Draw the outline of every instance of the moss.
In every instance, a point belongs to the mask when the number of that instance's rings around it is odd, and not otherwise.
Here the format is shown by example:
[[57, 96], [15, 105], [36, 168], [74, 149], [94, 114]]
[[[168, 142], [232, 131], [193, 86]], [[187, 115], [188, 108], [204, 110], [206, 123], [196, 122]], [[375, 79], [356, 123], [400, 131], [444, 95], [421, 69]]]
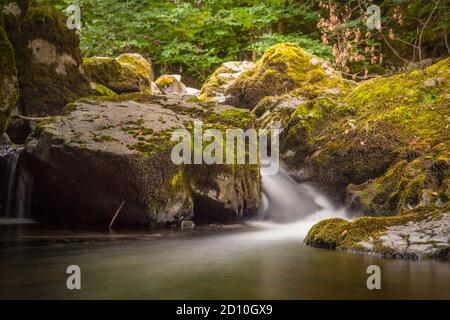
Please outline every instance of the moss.
[[156, 80], [155, 83], [160, 89], [170, 86], [177, 82], [176, 78], [172, 76], [168, 75], [163, 75]]
[[109, 135], [105, 135], [103, 134], [99, 135], [97, 134], [93, 136], [93, 141], [98, 142], [112, 142], [117, 140]]
[[252, 127], [255, 122], [255, 118], [251, 113], [246, 110], [238, 109], [231, 109], [216, 113], [211, 112], [204, 117], [209, 122], [219, 122], [225, 124], [232, 125], [243, 129], [247, 128]]
[[[434, 210], [428, 212], [420, 214], [416, 211], [406, 215], [391, 217], [361, 217], [352, 221], [348, 221], [341, 219], [330, 219], [321, 221], [312, 227], [305, 239], [305, 243], [312, 246], [329, 249], [350, 250], [364, 250], [358, 243], [362, 241], [366, 241], [370, 238], [376, 240], [388, 227], [396, 225], [403, 225], [410, 221], [421, 221], [435, 214]], [[378, 245], [373, 247], [375, 252], [383, 253], [383, 247]]]
[[15, 42], [16, 61], [19, 77], [22, 112], [27, 115], [36, 116], [45, 116], [59, 114], [65, 105], [82, 96], [89, 95], [91, 91], [87, 80], [79, 69], [81, 62], [81, 54], [79, 48], [79, 40], [74, 30], [67, 29], [65, 15], [49, 7], [31, 7], [22, 23], [20, 36]]
[[91, 83], [91, 87], [95, 93], [96, 95], [103, 96], [112, 97], [117, 95], [117, 93], [116, 93], [110, 89], [98, 83], [92, 82]]
[[[432, 66], [421, 72], [417, 71], [386, 78], [379, 78], [360, 83], [350, 94], [337, 98], [327, 110], [333, 110], [324, 115], [333, 115], [322, 122], [318, 121], [318, 126], [307, 126], [301, 133], [313, 130], [313, 138], [299, 144], [303, 146], [306, 142], [308, 147], [302, 157], [297, 159], [292, 165], [299, 167], [307, 165], [313, 169], [319, 183], [333, 192], [340, 193], [349, 184], [360, 184], [383, 175], [391, 166], [403, 159], [410, 161], [428, 153], [431, 148], [449, 140], [448, 119], [450, 112], [448, 107], [449, 81], [448, 71], [445, 69], [449, 59], [444, 59], [439, 66]], [[431, 93], [437, 97], [431, 101], [426, 96]], [[297, 136], [294, 131], [290, 138]], [[317, 121], [312, 117], [311, 122]], [[293, 126], [293, 130], [299, 129]]]
[[449, 161], [447, 146], [444, 144], [439, 144], [427, 153], [413, 160], [401, 160], [393, 165], [381, 176], [373, 180], [360, 185], [349, 185], [347, 188], [347, 206], [354, 211], [371, 215], [393, 215], [406, 210], [419, 206], [444, 204], [448, 202], [445, 197], [440, 197], [448, 191], [448, 184], [444, 181], [449, 178], [450, 159]]
[[[22, 22], [26, 15], [30, 7], [32, 0], [5, 0], [1, 2], [0, 8], [1, 6], [0, 17], [0, 24], [5, 30], [9, 38], [13, 41], [19, 36]], [[11, 6], [12, 5], [17, 5], [20, 9], [20, 15], [16, 16], [10, 13], [6, 14], [3, 9], [7, 6]]]
[[0, 53], [1, 51], [0, 60], [0, 136], [6, 131], [11, 113], [16, 108], [19, 95], [17, 76], [17, 70], [15, 64], [15, 58], [13, 49], [9, 41], [4, 29], [0, 26]]
[[141, 76], [142, 79], [146, 79], [151, 80], [152, 70], [151, 64], [145, 58], [138, 54], [132, 53], [126, 53], [118, 56], [116, 59], [120, 64], [125, 65], [131, 68], [137, 73]]
[[257, 63], [255, 67], [241, 74], [233, 84], [227, 89], [226, 94], [231, 95], [232, 104], [240, 107], [252, 109], [264, 96], [271, 96], [283, 94], [308, 84], [320, 89], [331, 88], [341, 89], [348, 86], [348, 82], [343, 80], [339, 73], [333, 70], [329, 63], [313, 56], [294, 44], [284, 43], [276, 45], [265, 52], [263, 56]]

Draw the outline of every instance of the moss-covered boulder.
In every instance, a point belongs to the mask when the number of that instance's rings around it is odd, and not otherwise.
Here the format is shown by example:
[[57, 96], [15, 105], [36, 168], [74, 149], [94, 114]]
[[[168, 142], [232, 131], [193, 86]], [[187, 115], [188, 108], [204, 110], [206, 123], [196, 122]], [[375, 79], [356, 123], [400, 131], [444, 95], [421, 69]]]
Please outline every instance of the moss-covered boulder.
[[4, 29], [0, 26], [0, 104], [0, 136], [4, 133], [7, 127], [10, 116], [12, 112], [16, 107], [19, 93], [19, 87], [13, 49], [9, 40], [7, 37]]
[[181, 81], [181, 76], [179, 75], [161, 75], [155, 82], [156, 85], [161, 92], [166, 95], [186, 95], [187, 93], [187, 88]]
[[33, 210], [35, 219], [56, 222], [71, 220], [88, 224], [107, 227], [119, 205], [125, 202], [115, 224], [145, 226], [175, 224], [185, 219], [193, 219], [197, 222], [230, 221], [254, 215], [258, 210], [260, 199], [260, 178], [258, 165], [220, 165], [194, 164], [175, 165], [170, 158], [174, 142], [170, 142], [172, 130], [183, 128], [191, 130], [194, 119], [201, 120], [206, 126], [221, 129], [236, 127], [245, 128], [253, 125], [252, 116], [248, 113], [228, 107], [216, 108], [165, 96], [153, 96], [136, 93], [119, 95], [114, 97], [88, 97], [68, 105], [65, 110], [65, 114], [40, 123], [35, 132], [38, 141], [30, 141], [28, 147], [29, 163], [35, 173], [35, 185], [33, 199], [37, 199]]
[[126, 53], [115, 58], [101, 57], [97, 57], [85, 58], [83, 61], [83, 69], [90, 80], [100, 84], [119, 94], [126, 93], [140, 92], [152, 94], [151, 83], [152, 68], [150, 62], [140, 55], [132, 53]]
[[230, 86], [238, 77], [241, 73], [255, 67], [254, 63], [247, 61], [230, 61], [222, 64], [208, 79], [203, 85], [199, 95], [199, 99], [205, 101], [210, 101], [222, 103], [226, 101], [225, 92]]
[[418, 210], [411, 210], [408, 214], [392, 217], [361, 217], [349, 222], [343, 219], [330, 219], [321, 221], [312, 227], [305, 239], [305, 243], [315, 247], [340, 250], [359, 253], [374, 253], [387, 258], [423, 259], [428, 258], [438, 258], [450, 260], [450, 214], [449, 207], [443, 210], [432, 207], [425, 207]]
[[432, 205], [439, 207], [443, 207], [449, 204], [450, 198], [450, 160], [448, 148], [442, 143], [433, 147], [430, 152], [411, 161], [401, 160], [390, 167], [387, 172], [380, 177], [359, 185], [350, 184], [347, 188], [346, 202], [348, 207], [352, 212], [363, 213], [367, 215], [394, 215], [415, 208]]
[[274, 46], [266, 51], [263, 56], [256, 64], [256, 66], [242, 73], [226, 90], [227, 102], [238, 107], [251, 109], [256, 106], [261, 99], [267, 96], [275, 96], [284, 94], [295, 89], [312, 85], [318, 90], [323, 89], [328, 89], [341, 90], [342, 87], [346, 86], [346, 82], [339, 73], [334, 70], [329, 63], [308, 53], [296, 45], [287, 43], [282, 43]]
[[66, 27], [66, 16], [49, 7], [31, 7], [21, 26], [21, 31], [18, 39], [14, 41], [14, 46], [20, 86], [20, 100], [21, 112], [26, 115], [39, 116], [58, 115], [66, 104], [82, 96], [88, 96], [91, 92], [88, 81], [81, 70], [81, 56], [78, 37], [76, 33]]
[[408, 163], [422, 157], [433, 156], [432, 148], [442, 143], [448, 149], [450, 112], [449, 103], [449, 59], [446, 59], [422, 71], [416, 71], [387, 78], [378, 78], [360, 83], [351, 93], [334, 100], [319, 100], [304, 110], [302, 121], [299, 122], [301, 130], [295, 131], [295, 125], [290, 128], [287, 142], [291, 139], [296, 142], [287, 144], [298, 154], [288, 164], [292, 167], [312, 172], [315, 179], [321, 186], [344, 198], [346, 187], [350, 184], [358, 185], [381, 176], [393, 165], [403, 160]]

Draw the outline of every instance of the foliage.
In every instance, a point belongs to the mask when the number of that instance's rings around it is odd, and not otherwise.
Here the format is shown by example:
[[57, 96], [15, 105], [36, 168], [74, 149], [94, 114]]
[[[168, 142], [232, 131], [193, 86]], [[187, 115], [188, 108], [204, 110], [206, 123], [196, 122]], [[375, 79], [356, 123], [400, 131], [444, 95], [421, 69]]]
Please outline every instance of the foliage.
[[[320, 43], [316, 26], [318, 17], [311, 5], [297, 1], [285, 0], [220, 0], [187, 1], [133, 0], [79, 0], [82, 18], [81, 45], [84, 56], [103, 55], [112, 56], [125, 52], [138, 52], [151, 59], [159, 69], [159, 73], [189, 73], [200, 81], [205, 80], [217, 66], [226, 61], [258, 58], [264, 50], [277, 42], [286, 41], [297, 43], [312, 53], [317, 54], [325, 58], [331, 57], [331, 49]], [[59, 1], [61, 7], [61, 2], [71, 3], [67, 0]]]
[[[384, 73], [385, 67], [396, 67], [414, 61], [421, 61], [427, 58], [447, 55], [450, 51], [448, 43], [449, 28], [448, 2], [444, 0], [413, 0], [409, 1], [389, 0], [382, 1], [352, 0], [198, 0], [58, 0], [53, 2], [61, 9], [73, 2], [81, 6], [82, 23], [81, 45], [84, 56], [102, 55], [114, 56], [124, 52], [137, 52], [152, 60], [158, 73], [178, 73], [192, 76], [200, 84], [223, 62], [233, 60], [256, 60], [266, 49], [279, 42], [288, 42], [297, 44], [309, 52], [335, 63], [335, 67], [357, 78], [365, 78], [368, 73]], [[367, 9], [372, 4], [379, 5], [381, 12], [381, 29], [369, 30], [366, 25]]]

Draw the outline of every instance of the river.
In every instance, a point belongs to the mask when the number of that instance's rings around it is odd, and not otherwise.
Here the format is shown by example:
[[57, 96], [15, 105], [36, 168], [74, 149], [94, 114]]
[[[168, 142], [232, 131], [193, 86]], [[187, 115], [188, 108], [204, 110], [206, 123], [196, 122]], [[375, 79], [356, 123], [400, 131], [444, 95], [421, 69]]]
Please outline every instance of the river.
[[[317, 221], [332, 217], [346, 217], [345, 211], [332, 203], [311, 186], [294, 182], [282, 169], [278, 175], [263, 177], [263, 205], [259, 218], [248, 222], [241, 229], [214, 231], [202, 228], [189, 232], [164, 231], [149, 233], [123, 233], [107, 234], [95, 232], [57, 230], [38, 224], [16, 223], [8, 219], [0, 223], [0, 298], [80, 299], [84, 298], [109, 299], [275, 299], [450, 299], [450, 263], [436, 261], [418, 261], [388, 260], [373, 256], [362, 256], [307, 247], [302, 242], [310, 227]], [[81, 290], [67, 290], [66, 285], [66, 267], [75, 264], [81, 268]], [[367, 290], [367, 267], [374, 264], [381, 267], [381, 290]]]

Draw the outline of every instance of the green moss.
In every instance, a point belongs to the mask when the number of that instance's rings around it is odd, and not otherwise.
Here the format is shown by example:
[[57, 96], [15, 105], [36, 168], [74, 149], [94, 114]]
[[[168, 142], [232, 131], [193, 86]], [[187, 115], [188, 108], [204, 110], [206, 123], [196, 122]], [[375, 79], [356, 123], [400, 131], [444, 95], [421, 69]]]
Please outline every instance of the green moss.
[[177, 82], [176, 78], [170, 75], [163, 75], [156, 80], [155, 83], [161, 90], [172, 85]]
[[[362, 241], [366, 241], [371, 238], [376, 240], [388, 227], [396, 225], [402, 225], [410, 221], [420, 221], [436, 213], [428, 211], [422, 214], [415, 212], [405, 215], [390, 217], [361, 217], [352, 221], [348, 221], [341, 219], [330, 219], [321, 221], [312, 227], [305, 239], [305, 243], [312, 246], [329, 249], [352, 250], [364, 250], [358, 243]], [[384, 249], [380, 246], [375, 246], [373, 251], [379, 252]]]
[[93, 141], [98, 142], [110, 142], [117, 141], [117, 140], [109, 135], [100, 134], [102, 135], [95, 134], [93, 138]]
[[100, 96], [103, 96], [112, 97], [117, 95], [117, 93], [116, 93], [110, 89], [98, 83], [92, 82], [91, 81], [91, 86], [96, 94]]
[[115, 59], [120, 63], [120, 64], [128, 66], [141, 76], [142, 79], [148, 79], [149, 83], [150, 82], [152, 72], [151, 65], [145, 58], [138, 54], [128, 53], [120, 55]]
[[137, 54], [123, 54], [116, 58], [104, 57], [99, 57], [83, 58], [83, 68], [89, 79], [93, 82], [98, 83], [119, 94], [126, 93], [140, 92], [148, 94], [151, 94], [151, 64], [141, 56]]
[[276, 45], [265, 52], [263, 56], [257, 63], [255, 67], [241, 74], [233, 84], [227, 89], [226, 94], [233, 96], [232, 103], [240, 107], [252, 109], [264, 96], [271, 96], [283, 94], [306, 85], [311, 85], [320, 90], [333, 88], [342, 90], [348, 86], [348, 82], [343, 80], [339, 73], [333, 70], [329, 63], [313, 56], [294, 44], [284, 43]]

